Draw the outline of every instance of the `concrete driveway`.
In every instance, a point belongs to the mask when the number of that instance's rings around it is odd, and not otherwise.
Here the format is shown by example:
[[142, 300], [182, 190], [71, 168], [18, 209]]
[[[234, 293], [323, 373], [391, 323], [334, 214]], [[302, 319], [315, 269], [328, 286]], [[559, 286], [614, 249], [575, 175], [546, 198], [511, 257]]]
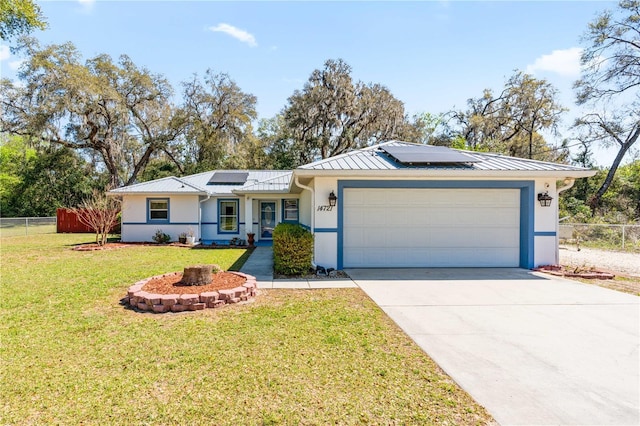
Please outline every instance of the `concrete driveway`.
[[348, 269], [348, 274], [396, 323], [462, 387], [490, 412], [499, 423], [505, 425], [579, 424], [584, 425], [640, 425], [640, 297], [518, 269]]

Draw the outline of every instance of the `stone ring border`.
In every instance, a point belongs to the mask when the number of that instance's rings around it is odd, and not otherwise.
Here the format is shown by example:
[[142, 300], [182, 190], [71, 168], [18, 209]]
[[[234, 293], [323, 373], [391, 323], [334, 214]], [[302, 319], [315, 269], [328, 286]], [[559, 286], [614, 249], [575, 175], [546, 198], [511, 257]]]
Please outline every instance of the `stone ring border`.
[[234, 304], [254, 298], [256, 294], [257, 283], [255, 277], [241, 272], [226, 271], [246, 279], [245, 283], [241, 286], [230, 289], [188, 294], [172, 294], [166, 295], [146, 292], [142, 290], [145, 284], [154, 279], [180, 274], [180, 272], [169, 273], [146, 278], [137, 282], [128, 288], [127, 295], [124, 299], [125, 304], [142, 311], [150, 311], [156, 313], [196, 311], [211, 308], [218, 308], [230, 304]]

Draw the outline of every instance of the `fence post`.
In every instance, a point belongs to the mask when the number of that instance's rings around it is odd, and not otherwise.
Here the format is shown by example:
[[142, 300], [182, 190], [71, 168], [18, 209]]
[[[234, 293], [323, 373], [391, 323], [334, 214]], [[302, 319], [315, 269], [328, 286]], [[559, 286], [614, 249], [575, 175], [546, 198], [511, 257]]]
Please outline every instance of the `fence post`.
[[625, 247], [625, 225], [622, 225], [622, 248], [624, 251]]
[[28, 236], [28, 224], [29, 218], [27, 218], [29, 217], [25, 218], [25, 236]]

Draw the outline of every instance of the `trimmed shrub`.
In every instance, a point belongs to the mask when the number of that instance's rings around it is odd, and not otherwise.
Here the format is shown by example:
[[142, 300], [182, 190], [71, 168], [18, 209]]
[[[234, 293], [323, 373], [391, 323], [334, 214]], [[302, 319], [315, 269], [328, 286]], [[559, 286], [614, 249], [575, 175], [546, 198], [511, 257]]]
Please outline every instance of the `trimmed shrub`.
[[165, 233], [161, 231], [163, 230], [158, 229], [154, 235], [152, 237], [153, 241], [157, 242], [155, 243], [163, 244], [167, 243], [171, 241], [171, 236]]
[[273, 235], [274, 271], [279, 274], [290, 275], [300, 275], [308, 273], [312, 267], [313, 248], [314, 242], [312, 233], [297, 224], [280, 223], [274, 228]]

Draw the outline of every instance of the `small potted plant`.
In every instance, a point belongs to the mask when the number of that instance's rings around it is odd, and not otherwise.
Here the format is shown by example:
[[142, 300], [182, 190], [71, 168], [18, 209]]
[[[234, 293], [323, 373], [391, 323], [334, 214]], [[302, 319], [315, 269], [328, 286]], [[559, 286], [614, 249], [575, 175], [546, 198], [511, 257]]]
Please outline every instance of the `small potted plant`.
[[186, 238], [186, 243], [191, 245], [195, 244], [195, 241], [194, 230], [190, 227], [188, 230]]
[[179, 234], [178, 239], [179, 243], [184, 244], [186, 243], [187, 237], [187, 233], [185, 232]]
[[254, 247], [255, 239], [255, 233], [251, 232], [250, 232], [248, 233], [247, 234], [249, 247]]

